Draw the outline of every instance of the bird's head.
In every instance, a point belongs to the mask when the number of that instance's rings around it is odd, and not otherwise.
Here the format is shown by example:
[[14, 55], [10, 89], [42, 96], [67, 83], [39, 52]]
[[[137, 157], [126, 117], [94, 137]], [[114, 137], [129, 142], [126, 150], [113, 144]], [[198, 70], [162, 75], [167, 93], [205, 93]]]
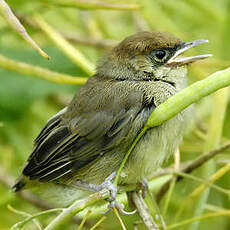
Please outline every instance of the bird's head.
[[196, 56], [186, 57], [180, 55], [190, 48], [206, 42], [208, 40], [198, 40], [187, 42], [182, 41], [176, 37], [166, 33], [154, 32], [140, 32], [128, 37], [121, 42], [108, 53], [102, 60], [98, 67], [98, 72], [105, 77], [119, 80], [159, 80], [162, 78], [172, 78], [176, 75], [185, 75], [186, 71], [186, 65], [195, 61], [209, 57], [209, 54]]

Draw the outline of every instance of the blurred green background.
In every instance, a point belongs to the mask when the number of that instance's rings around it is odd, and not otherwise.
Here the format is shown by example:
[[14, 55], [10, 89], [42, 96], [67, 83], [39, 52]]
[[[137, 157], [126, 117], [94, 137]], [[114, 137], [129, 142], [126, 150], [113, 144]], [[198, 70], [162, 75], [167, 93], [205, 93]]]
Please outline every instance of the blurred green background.
[[[48, 61], [40, 56], [16, 33], [9, 26], [5, 19], [0, 14], [0, 54], [12, 59], [39, 66], [58, 72], [87, 78], [89, 76], [75, 64], [57, 47], [39, 27], [34, 20], [33, 15], [38, 14], [75, 46], [95, 65], [102, 54], [113, 45], [127, 36], [142, 30], [170, 32], [186, 41], [198, 39], [208, 39], [211, 43], [196, 48], [189, 52], [193, 54], [212, 53], [214, 57], [189, 67], [189, 84], [202, 79], [216, 71], [230, 66], [230, 0], [176, 0], [103, 1], [107, 3], [122, 5], [135, 4], [140, 6], [140, 10], [82, 9], [67, 5], [68, 1], [43, 1], [16, 0], [7, 2], [32, 37], [52, 58]], [[32, 213], [39, 212], [39, 208], [27, 202], [11, 192], [4, 182], [8, 178], [4, 175], [17, 177], [31, 151], [33, 140], [48, 118], [67, 105], [75, 92], [79, 89], [81, 85], [69, 85], [53, 83], [30, 76], [22, 75], [0, 68], [0, 166], [1, 170], [0, 181], [0, 229], [4, 230], [21, 220], [22, 216], [7, 210], [8, 203], [17, 209]], [[196, 105], [196, 111], [194, 115], [192, 125], [181, 146], [181, 161], [191, 160], [198, 156], [205, 151], [213, 149], [230, 139], [230, 110], [228, 93], [225, 89], [215, 96], [210, 96], [204, 99]], [[193, 202], [188, 202], [185, 210], [176, 221], [175, 216], [187, 195], [199, 184], [190, 179], [183, 179], [175, 185], [170, 198], [169, 207], [164, 217], [168, 225], [191, 218], [195, 215], [193, 210], [201, 210], [197, 205], [198, 198], [194, 198]], [[226, 216], [214, 217], [201, 221], [199, 225], [186, 225], [174, 229], [201, 230], [205, 229], [214, 230], [218, 229], [225, 230], [230, 230], [230, 214]], [[229, 151], [225, 151], [217, 156], [214, 160], [194, 171], [193, 175], [205, 178], [230, 163]], [[220, 192], [211, 189], [205, 202], [203, 213], [230, 208], [229, 196]], [[105, 221], [97, 229], [122, 229], [114, 214], [110, 213]], [[230, 189], [230, 174], [228, 171], [214, 183], [226, 189]], [[133, 229], [133, 223], [139, 219], [137, 215], [130, 217], [122, 217], [128, 229]], [[70, 223], [65, 229], [77, 229], [77, 224]], [[50, 222], [51, 218], [45, 217], [40, 220], [45, 225]], [[26, 225], [24, 229], [36, 229], [36, 226], [31, 223]], [[138, 224], [138, 229], [146, 229], [142, 224]], [[88, 224], [92, 226], [95, 220], [90, 220]], [[164, 207], [164, 198], [159, 205]], [[166, 164], [173, 164], [173, 159]]]

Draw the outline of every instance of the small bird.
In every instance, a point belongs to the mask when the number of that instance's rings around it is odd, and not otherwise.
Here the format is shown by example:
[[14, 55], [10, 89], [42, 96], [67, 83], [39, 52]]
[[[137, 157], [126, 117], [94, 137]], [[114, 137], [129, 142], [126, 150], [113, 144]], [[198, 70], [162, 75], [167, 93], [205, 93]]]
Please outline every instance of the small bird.
[[[47, 123], [35, 140], [33, 149], [18, 181], [13, 187], [16, 192], [22, 189], [49, 183], [73, 185], [80, 189], [97, 190], [108, 187], [113, 195], [110, 207], [118, 206], [116, 202], [116, 189], [112, 185], [112, 180], [130, 146], [143, 128], [149, 116], [156, 107], [187, 86], [187, 65], [195, 61], [209, 57], [209, 54], [189, 57], [180, 56], [187, 50], [208, 40], [198, 40], [185, 42], [167, 33], [155, 32], [140, 32], [126, 38], [104, 56], [97, 67], [96, 72], [76, 94], [68, 106], [49, 119]], [[160, 166], [176, 150], [182, 139], [184, 127], [189, 119], [191, 112], [187, 109], [161, 125], [148, 130], [137, 144], [126, 163], [119, 180], [119, 184], [135, 184], [146, 178]]]

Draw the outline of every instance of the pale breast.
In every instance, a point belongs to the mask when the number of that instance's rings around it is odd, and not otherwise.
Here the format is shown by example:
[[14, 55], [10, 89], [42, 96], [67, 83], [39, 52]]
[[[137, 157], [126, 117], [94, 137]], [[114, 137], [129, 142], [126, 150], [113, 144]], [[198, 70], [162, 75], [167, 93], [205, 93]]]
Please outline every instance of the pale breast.
[[174, 153], [182, 139], [183, 135], [183, 126], [185, 126], [185, 117], [181, 114], [179, 114], [158, 127], [153, 128], [147, 131], [146, 133], [139, 142], [131, 154], [124, 170], [122, 174], [122, 183], [135, 183], [139, 181], [144, 178], [148, 178], [154, 171], [160, 167], [162, 163], [166, 160]]
[[[175, 152], [179, 145], [182, 139], [184, 131], [187, 125], [190, 112], [190, 108], [185, 110], [169, 120], [165, 122], [161, 125], [150, 129], [146, 133], [140, 140], [131, 154], [129, 158], [125, 168], [123, 171], [122, 176], [121, 183], [135, 183], [139, 181], [144, 178], [148, 178], [150, 174], [160, 167], [163, 162], [171, 156]], [[181, 89], [178, 89], [170, 85], [161, 82], [159, 82], [156, 88], [150, 85], [149, 86], [144, 89], [153, 92], [147, 95], [155, 95], [148, 100], [154, 99], [154, 102], [156, 106], [162, 103]], [[182, 88], [184, 88], [187, 82], [185, 82]]]

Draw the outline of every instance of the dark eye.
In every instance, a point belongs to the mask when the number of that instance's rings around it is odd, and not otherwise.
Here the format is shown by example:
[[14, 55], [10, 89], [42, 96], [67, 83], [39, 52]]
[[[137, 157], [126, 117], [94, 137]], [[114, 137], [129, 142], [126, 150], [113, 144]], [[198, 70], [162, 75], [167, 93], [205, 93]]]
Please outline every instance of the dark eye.
[[162, 49], [163, 50], [158, 49], [160, 50], [154, 50], [150, 52], [150, 56], [156, 60], [156, 61], [161, 62], [163, 62], [167, 57], [167, 53], [168, 55], [167, 51]]
[[155, 56], [160, 60], [162, 60], [166, 55], [166, 51], [164, 50], [156, 50], [155, 52]]

